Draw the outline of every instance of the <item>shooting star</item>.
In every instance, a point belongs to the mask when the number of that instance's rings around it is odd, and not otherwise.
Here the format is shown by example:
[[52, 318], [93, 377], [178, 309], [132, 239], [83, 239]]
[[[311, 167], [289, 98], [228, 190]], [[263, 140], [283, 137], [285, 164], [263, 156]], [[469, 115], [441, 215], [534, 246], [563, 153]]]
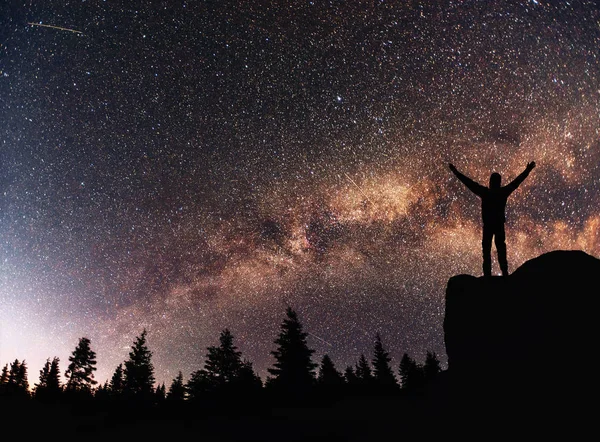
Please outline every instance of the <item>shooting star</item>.
[[374, 204], [370, 199], [366, 193], [358, 186], [354, 180], [352, 180], [348, 174], [344, 172], [345, 175], [348, 179], [360, 192], [371, 204]]
[[312, 333], [307, 331], [308, 335], [313, 336], [315, 338], [328, 345], [331, 347], [334, 345], [324, 339]]
[[38, 23], [28, 22], [29, 25], [34, 26], [45, 27], [59, 30], [71, 32], [76, 33], [83, 34], [83, 32], [78, 30], [63, 27]]

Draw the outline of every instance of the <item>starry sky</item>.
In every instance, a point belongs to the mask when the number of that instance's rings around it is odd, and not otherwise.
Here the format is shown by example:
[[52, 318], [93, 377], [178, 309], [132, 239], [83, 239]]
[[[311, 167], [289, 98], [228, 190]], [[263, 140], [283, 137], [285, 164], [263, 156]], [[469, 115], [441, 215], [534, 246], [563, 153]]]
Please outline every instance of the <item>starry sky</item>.
[[[317, 362], [327, 352], [341, 371], [364, 354], [371, 359], [376, 333], [380, 333], [395, 370], [405, 351], [420, 363], [431, 350], [446, 364], [443, 336], [444, 297], [447, 280], [457, 274], [482, 275], [480, 201], [449, 172], [448, 163], [486, 186], [491, 172], [499, 172], [507, 184], [533, 160], [538, 165], [508, 201], [506, 230], [510, 272], [529, 259], [554, 249], [576, 249], [600, 256], [600, 139], [600, 6], [594, 1], [495, 0], [217, 1], [6, 1], [0, 8], [0, 365], [24, 359], [33, 385], [46, 359], [59, 356], [63, 374], [80, 337], [88, 337], [98, 359], [96, 379], [103, 384], [126, 358], [135, 339], [146, 327], [157, 383], [170, 383], [180, 370], [185, 378], [203, 366], [207, 346], [217, 345], [220, 331], [230, 328], [236, 345], [264, 380], [272, 363], [271, 351], [288, 305], [297, 310]], [[493, 272], [499, 272], [493, 248]]]

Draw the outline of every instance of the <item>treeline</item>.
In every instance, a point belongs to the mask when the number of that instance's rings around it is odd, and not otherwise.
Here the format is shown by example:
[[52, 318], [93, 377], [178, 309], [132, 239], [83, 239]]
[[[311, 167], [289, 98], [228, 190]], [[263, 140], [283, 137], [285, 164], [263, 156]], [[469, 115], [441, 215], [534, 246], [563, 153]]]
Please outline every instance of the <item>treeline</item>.
[[208, 400], [229, 399], [233, 397], [252, 400], [260, 395], [288, 400], [303, 397], [336, 398], [342, 395], [377, 394], [392, 394], [418, 391], [442, 371], [440, 362], [435, 352], [428, 352], [423, 364], [418, 363], [405, 352], [395, 371], [379, 333], [376, 337], [371, 361], [362, 353], [354, 366], [347, 366], [343, 371], [337, 368], [328, 354], [324, 354], [319, 364], [313, 361], [314, 350], [309, 348], [306, 333], [295, 311], [288, 307], [272, 352], [275, 361], [264, 383], [256, 373], [251, 362], [244, 358], [234, 343], [234, 336], [227, 328], [221, 332], [218, 345], [208, 347], [203, 368], [193, 372], [186, 383], [181, 370], [168, 386], [164, 384], [156, 385], [151, 352], [147, 345], [147, 332], [145, 328], [133, 344], [127, 360], [117, 366], [110, 380], [100, 385], [94, 377], [97, 361], [89, 339], [82, 337], [68, 360], [68, 365], [64, 373], [65, 382], [61, 379], [60, 360], [56, 357], [47, 360], [40, 372], [38, 381], [31, 387], [28, 378], [28, 368], [25, 361], [16, 360], [4, 366], [0, 376], [0, 399], [31, 399], [47, 402], [90, 400], [102, 401], [133, 400], [150, 404], [194, 402], [199, 403]]

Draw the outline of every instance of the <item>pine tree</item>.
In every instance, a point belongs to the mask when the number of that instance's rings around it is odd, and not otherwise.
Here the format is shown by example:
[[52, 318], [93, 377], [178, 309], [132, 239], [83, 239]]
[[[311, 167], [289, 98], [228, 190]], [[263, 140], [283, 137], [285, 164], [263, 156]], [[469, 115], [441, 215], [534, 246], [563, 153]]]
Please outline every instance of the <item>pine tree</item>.
[[35, 385], [35, 397], [44, 401], [54, 401], [58, 399], [62, 391], [62, 388], [60, 380], [59, 359], [58, 357], [54, 357], [52, 361], [48, 358], [45, 364], [40, 372], [39, 383]]
[[390, 366], [391, 358], [384, 347], [379, 333], [377, 332], [374, 351], [374, 357], [372, 361], [374, 382], [377, 386], [385, 388], [395, 388], [398, 386], [397, 381]]
[[344, 376], [346, 384], [350, 386], [354, 386], [354, 385], [358, 384], [358, 378], [353, 367], [351, 366], [347, 366], [344, 372]]
[[323, 387], [339, 387], [345, 383], [344, 377], [336, 368], [333, 362], [328, 354], [324, 354], [322, 358], [320, 365], [319, 372], [317, 379], [317, 384]]
[[241, 358], [241, 353], [233, 343], [234, 338], [229, 329], [224, 329], [220, 336], [220, 345], [208, 347], [204, 368], [193, 373], [187, 387], [190, 398], [195, 400], [204, 395], [217, 392], [221, 395], [228, 393], [249, 393], [259, 391], [262, 387], [262, 381], [254, 371], [250, 362]]
[[0, 376], [0, 385], [4, 385], [8, 383], [9, 371], [9, 367], [7, 362], [3, 368], [1, 373]]
[[39, 382], [38, 384], [34, 384], [35, 386], [36, 395], [41, 390], [45, 389], [47, 386], [47, 380], [49, 375], [51, 363], [49, 357], [40, 372]]
[[210, 393], [214, 391], [216, 387], [214, 377], [210, 375], [205, 369], [201, 369], [192, 373], [186, 385], [186, 390], [188, 395], [188, 399], [193, 402], [207, 398]]
[[18, 381], [18, 385], [19, 389], [23, 392], [25, 396], [29, 396], [30, 393], [29, 388], [27, 368], [26, 362], [24, 361], [23, 360], [19, 368]]
[[409, 389], [411, 382], [411, 372], [413, 372], [415, 365], [415, 363], [410, 356], [406, 353], [404, 353], [399, 365], [399, 372], [401, 383], [402, 389]]
[[6, 383], [5, 394], [13, 397], [22, 398], [26, 398], [30, 396], [27, 370], [27, 366], [25, 361], [20, 362], [17, 358], [10, 365], [10, 371], [9, 369]]
[[281, 330], [279, 335], [275, 342], [277, 349], [271, 352], [275, 359], [274, 367], [267, 370], [273, 376], [272, 381], [273, 387], [282, 392], [300, 394], [304, 394], [313, 386], [315, 379], [314, 371], [317, 366], [311, 359], [314, 350], [309, 348], [306, 341], [308, 333], [304, 332], [301, 324], [296, 313], [292, 308], [288, 307], [286, 311], [286, 317], [281, 325]]
[[3, 368], [1, 373], [0, 376], [0, 396], [3, 396], [7, 394], [8, 385], [9, 371], [8, 362]]
[[413, 391], [421, 386], [423, 382], [423, 368], [418, 364], [405, 352], [399, 364], [399, 374], [400, 376], [402, 389], [409, 391]]
[[98, 385], [95, 391], [94, 397], [99, 401], [103, 401], [110, 398], [110, 392], [108, 386], [108, 382], [103, 383], [105, 384], [98, 384]]
[[120, 397], [123, 395], [125, 386], [123, 365], [122, 363], [116, 367], [115, 371], [112, 376], [109, 384], [108, 385], [107, 389], [111, 397]]
[[319, 392], [322, 396], [321, 400], [327, 401], [332, 399], [334, 400], [338, 398], [346, 386], [346, 382], [342, 373], [338, 371], [330, 356], [328, 354], [324, 354], [319, 365], [319, 370], [316, 381], [317, 392]]
[[242, 365], [241, 352], [237, 351], [237, 347], [233, 343], [233, 336], [228, 329], [224, 329], [220, 334], [220, 346], [211, 346], [207, 348], [208, 351], [204, 368], [207, 372], [212, 377], [217, 388], [223, 388], [233, 383], [237, 378]]
[[154, 373], [154, 367], [151, 361], [152, 353], [147, 347], [146, 338], [147, 332], [145, 328], [136, 339], [129, 354], [129, 359], [125, 362], [124, 375], [124, 393], [129, 398], [134, 398], [140, 400], [146, 400], [150, 401], [154, 392], [154, 384], [155, 380]]
[[34, 384], [34, 393], [35, 397], [39, 399], [43, 399], [44, 394], [47, 389], [47, 380], [49, 375], [50, 367], [51, 363], [49, 357], [40, 371], [39, 383]]
[[172, 401], [183, 401], [185, 398], [185, 388], [183, 380], [183, 375], [181, 371], [179, 371], [178, 376], [173, 380], [168, 393], [166, 396], [166, 399]]
[[91, 340], [85, 337], [79, 339], [79, 343], [69, 358], [70, 363], [64, 375], [68, 380], [64, 390], [70, 393], [87, 394], [91, 394], [93, 390], [93, 386], [98, 383], [94, 378], [94, 371], [96, 371], [96, 354], [90, 347]]
[[256, 373], [251, 362], [247, 360], [243, 360], [240, 367], [237, 377], [235, 381], [235, 391], [246, 394], [257, 393], [262, 389], [262, 380]]
[[54, 357], [51, 364], [47, 379], [47, 385], [48, 391], [52, 394], [58, 394], [62, 391], [62, 387], [60, 377], [60, 371], [59, 364], [60, 360], [58, 357]]
[[425, 363], [423, 369], [424, 379], [428, 382], [434, 379], [441, 371], [441, 365], [436, 353], [434, 352], [427, 351]]
[[356, 365], [355, 374], [360, 384], [364, 386], [368, 386], [372, 385], [373, 381], [373, 376], [371, 368], [364, 354], [361, 354], [358, 361]]
[[155, 402], [157, 403], [161, 403], [165, 401], [167, 393], [166, 392], [166, 388], [164, 383], [160, 384], [162, 385], [158, 385], [155, 391]]

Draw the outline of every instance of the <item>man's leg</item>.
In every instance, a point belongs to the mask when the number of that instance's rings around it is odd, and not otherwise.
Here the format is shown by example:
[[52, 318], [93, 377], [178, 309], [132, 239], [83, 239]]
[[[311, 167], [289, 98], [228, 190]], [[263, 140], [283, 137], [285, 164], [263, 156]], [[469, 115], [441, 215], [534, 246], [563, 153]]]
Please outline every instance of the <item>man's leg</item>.
[[503, 276], [508, 276], [508, 266], [506, 252], [505, 236], [504, 225], [498, 228], [495, 234], [495, 244], [498, 256], [498, 260], [501, 271]]
[[491, 276], [491, 251], [493, 231], [492, 229], [486, 228], [484, 225], [483, 231], [482, 244], [483, 266], [483, 272], [484, 276]]

